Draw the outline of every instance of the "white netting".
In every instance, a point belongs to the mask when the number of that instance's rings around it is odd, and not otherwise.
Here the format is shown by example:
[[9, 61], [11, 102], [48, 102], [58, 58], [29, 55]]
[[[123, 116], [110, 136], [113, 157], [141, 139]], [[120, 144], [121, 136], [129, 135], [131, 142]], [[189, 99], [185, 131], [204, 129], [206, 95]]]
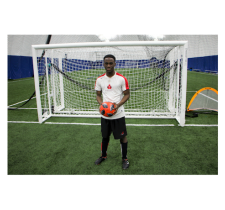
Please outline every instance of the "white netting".
[[[38, 63], [38, 66], [42, 112], [44, 115], [71, 116], [81, 116], [94, 115], [99, 116], [98, 109], [99, 106], [96, 100], [96, 94], [94, 87], [97, 77], [105, 73], [103, 65], [103, 57], [107, 54], [113, 54], [116, 58], [116, 64], [115, 71], [127, 77], [131, 94], [130, 98], [125, 105], [126, 116], [138, 116], [143, 117], [148, 116], [171, 117], [176, 116], [179, 111], [181, 96], [181, 86], [182, 82], [178, 76], [181, 71], [182, 66], [180, 64], [182, 57], [178, 47], [168, 46], [120, 47], [115, 47], [69, 48], [49, 49], [45, 51], [45, 55], [42, 60]], [[37, 62], [41, 55], [43, 50], [37, 50]]]

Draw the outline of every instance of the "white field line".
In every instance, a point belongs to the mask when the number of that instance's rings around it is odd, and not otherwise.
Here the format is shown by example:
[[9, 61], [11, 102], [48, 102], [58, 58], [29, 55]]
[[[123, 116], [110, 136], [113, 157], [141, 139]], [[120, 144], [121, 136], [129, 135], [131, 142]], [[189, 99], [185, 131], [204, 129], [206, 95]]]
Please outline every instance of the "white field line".
[[[49, 124], [66, 125], [96, 125], [100, 126], [102, 124], [98, 123], [73, 123], [57, 122], [46, 122], [42, 124]], [[166, 126], [176, 126], [173, 124], [126, 124], [126, 126], [131, 126], [138, 127], [142, 126], [144, 127], [163, 126], [161, 127]], [[212, 127], [219, 126], [216, 124], [186, 124], [185, 127], [190, 126], [199, 126]], [[39, 122], [29, 121], [8, 121], [8, 123], [34, 123], [39, 124]]]
[[[174, 124], [126, 124], [126, 126], [174, 126]], [[99, 123], [100, 124], [96, 123], [98, 124], [94, 123], [96, 124], [88, 123], [62, 123], [58, 122], [60, 123], [56, 122], [47, 122], [44, 124], [68, 124], [83, 125], [102, 125]]]
[[[100, 126], [102, 124], [98, 123], [72, 123], [56, 122], [46, 122], [43, 124], [50, 124], [65, 125], [96, 125]], [[128, 126], [174, 126], [174, 124], [125, 124]], [[38, 123], [40, 122], [24, 121], [8, 121], [8, 123]]]
[[94, 123], [96, 124], [90, 123], [70, 123], [56, 122], [46, 122], [43, 124], [53, 124], [66, 125], [98, 125], [98, 126], [102, 124], [99, 123]]
[[20, 109], [29, 110], [33, 110], [33, 109], [37, 110], [37, 108], [16, 108], [19, 110]]
[[126, 126], [137, 126], [135, 127], [140, 126], [150, 126], [148, 127], [155, 126], [174, 126], [174, 124], [126, 124]]
[[[21, 101], [14, 104], [7, 106], [9, 107], [22, 103], [27, 101], [28, 99]], [[31, 100], [36, 98], [36, 96], [35, 96], [31, 98]], [[40, 96], [44, 95], [46, 94], [43, 94]]]
[[186, 124], [184, 125], [185, 127], [192, 126], [199, 126], [212, 127], [218, 126], [218, 124]]
[[[7, 106], [9, 107], [22, 103], [27, 101], [28, 99], [21, 101], [14, 104]], [[36, 98], [37, 97], [33, 97], [32, 99]]]
[[32, 123], [38, 123], [40, 122], [28, 121], [8, 121], [8, 123], [29, 123], [27, 124]]

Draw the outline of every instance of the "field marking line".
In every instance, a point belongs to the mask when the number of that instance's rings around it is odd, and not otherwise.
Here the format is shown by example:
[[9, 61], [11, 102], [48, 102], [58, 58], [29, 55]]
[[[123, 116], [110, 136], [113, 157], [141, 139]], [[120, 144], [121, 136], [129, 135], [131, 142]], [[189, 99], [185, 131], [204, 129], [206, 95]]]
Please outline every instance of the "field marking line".
[[126, 126], [137, 126], [135, 127], [144, 126], [148, 126], [146, 127], [150, 126], [148, 127], [155, 126], [176, 126], [173, 124], [126, 124]]
[[8, 123], [38, 123], [40, 122], [28, 121], [8, 121]]
[[[14, 104], [7, 106], [9, 107], [22, 103], [28, 101], [26, 100], [30, 100], [28, 99], [21, 101]], [[35, 96], [30, 99], [31, 100], [36, 98], [37, 97]], [[46, 94], [42, 94], [41, 96], [45, 95]]]
[[[65, 125], [98, 125], [98, 126], [102, 124], [98, 123], [73, 123], [57, 122], [46, 122], [42, 124], [46, 124]], [[167, 126], [176, 126], [173, 124], [126, 124], [126, 126], [130, 126], [139, 127], [143, 126], [147, 127], [162, 126], [160, 127]], [[218, 127], [218, 124], [185, 124], [184, 127], [192, 126], [195, 127], [193, 126], [199, 127], [197, 126], [210, 127]], [[29, 121], [8, 121], [8, 123], [34, 123], [39, 124], [39, 122]]]
[[[21, 109], [26, 110], [37, 110], [37, 108], [17, 108], [18, 110], [20, 109], [23, 110]], [[10, 108], [14, 108], [12, 107], [7, 107]], [[16, 107], [15, 106], [15, 108], [16, 108]]]
[[[27, 101], [29, 99], [26, 99], [26, 100], [18, 102], [14, 104], [7, 106], [9, 107], [22, 103]], [[32, 99], [33, 99], [33, 98], [32, 97]]]
[[[46, 122], [42, 124], [54, 124], [58, 125], [56, 124], [61, 125], [96, 125], [100, 126], [102, 124], [98, 123], [73, 123], [57, 122]], [[125, 124], [128, 126], [138, 126], [136, 127], [143, 126], [148, 126], [146, 127], [151, 126], [174, 126], [174, 124]], [[26, 121], [8, 121], [8, 123], [38, 123], [40, 122]]]
[[66, 125], [71, 125], [69, 124], [74, 125], [102, 125], [99, 123], [94, 123], [96, 124], [90, 123], [70, 123], [56, 122], [46, 122], [43, 124], [53, 124]]
[[192, 126], [197, 126], [195, 127], [199, 126], [212, 127], [218, 126], [218, 124], [186, 124], [184, 125], [185, 127]]
[[[126, 126], [174, 126], [174, 124], [126, 124]], [[99, 123], [94, 123], [96, 124], [90, 123], [70, 123], [56, 122], [47, 122], [44, 124], [68, 124], [83, 125], [102, 125]]]
[[[71, 123], [55, 122], [47, 122], [44, 124], [54, 124], [67, 125], [71, 124], [72, 125], [101, 125], [101, 123], [94, 123], [96, 124], [90, 123]], [[126, 124], [126, 126], [174, 126], [174, 124]]]

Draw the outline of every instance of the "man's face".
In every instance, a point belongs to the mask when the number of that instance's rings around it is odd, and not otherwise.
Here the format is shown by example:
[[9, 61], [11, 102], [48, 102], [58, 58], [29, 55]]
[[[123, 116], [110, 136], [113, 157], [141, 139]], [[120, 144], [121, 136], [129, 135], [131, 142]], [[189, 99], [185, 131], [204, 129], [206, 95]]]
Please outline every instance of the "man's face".
[[105, 58], [104, 61], [104, 66], [106, 70], [106, 72], [110, 73], [114, 71], [114, 68], [116, 64], [113, 58]]

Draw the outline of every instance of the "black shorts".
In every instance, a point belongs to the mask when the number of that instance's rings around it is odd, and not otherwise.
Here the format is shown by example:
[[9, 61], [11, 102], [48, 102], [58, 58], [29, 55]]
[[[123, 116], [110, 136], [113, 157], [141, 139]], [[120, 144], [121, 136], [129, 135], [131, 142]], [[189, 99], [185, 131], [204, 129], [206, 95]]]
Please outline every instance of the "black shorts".
[[114, 138], [117, 139], [121, 139], [127, 136], [127, 132], [126, 128], [125, 117], [122, 117], [122, 118], [110, 120], [103, 118], [101, 118], [101, 127], [102, 137], [105, 138], [109, 137], [113, 131]]

